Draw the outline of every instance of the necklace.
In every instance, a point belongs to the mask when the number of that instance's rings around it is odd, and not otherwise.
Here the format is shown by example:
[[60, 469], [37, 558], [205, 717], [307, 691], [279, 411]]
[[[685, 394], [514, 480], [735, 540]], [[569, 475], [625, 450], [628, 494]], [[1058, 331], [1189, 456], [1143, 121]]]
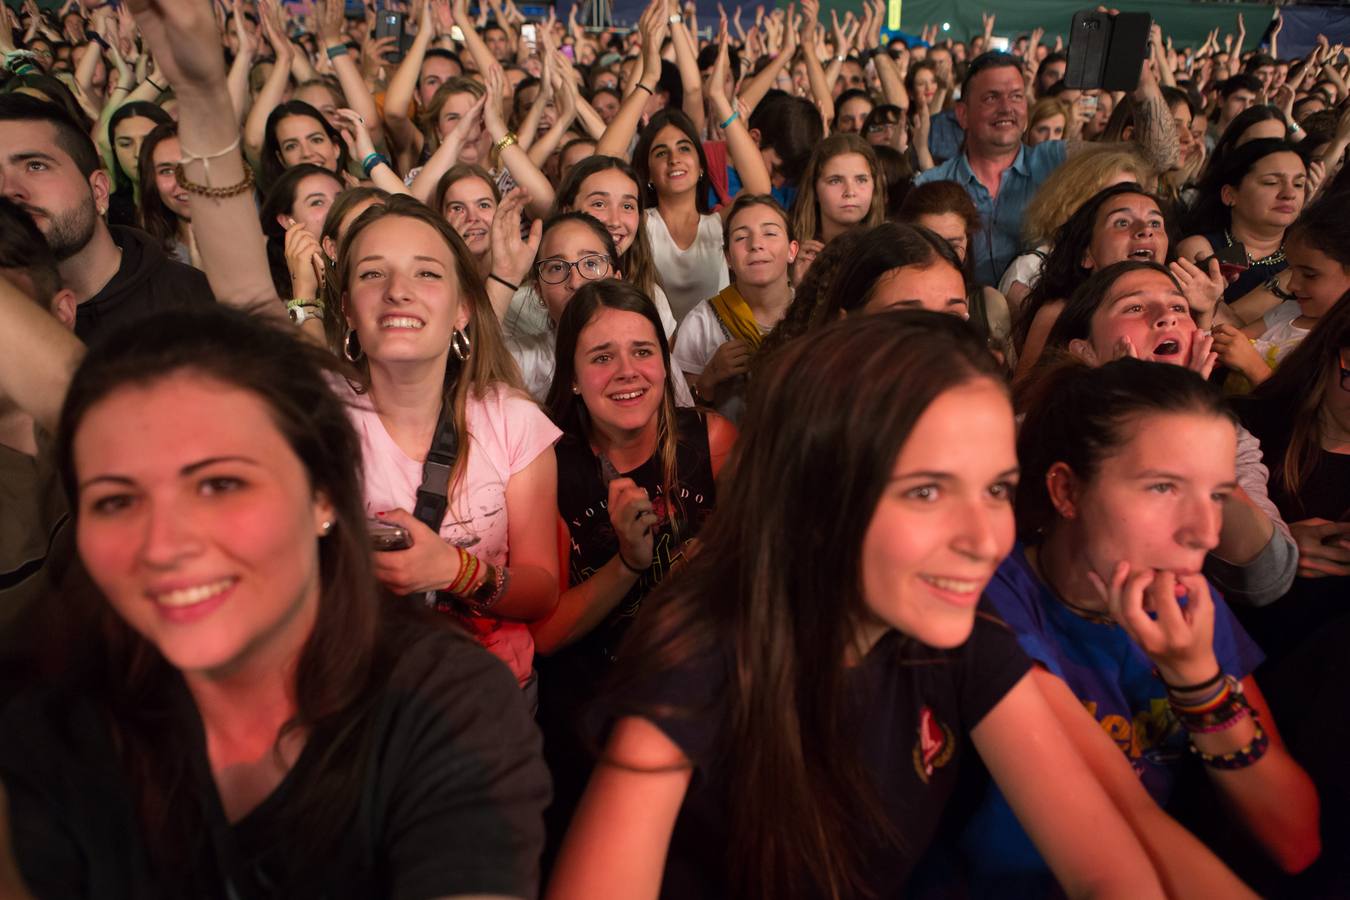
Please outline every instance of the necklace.
[[1065, 599], [1064, 595], [1055, 584], [1049, 575], [1048, 570], [1042, 565], [1038, 553], [1034, 557], [1028, 556], [1037, 574], [1051, 591], [1057, 601], [1067, 608], [1077, 616], [1094, 624], [1109, 625], [1116, 625], [1115, 621], [1109, 614], [1101, 611], [1080, 606]]
[[[1273, 265], [1284, 262], [1286, 258], [1282, 242], [1279, 248], [1267, 256], [1260, 259], [1254, 259], [1244, 246], [1244, 252], [1249, 266], [1264, 266]], [[1233, 246], [1234, 242], [1230, 229], [1224, 229], [1224, 235], [1227, 247]]]

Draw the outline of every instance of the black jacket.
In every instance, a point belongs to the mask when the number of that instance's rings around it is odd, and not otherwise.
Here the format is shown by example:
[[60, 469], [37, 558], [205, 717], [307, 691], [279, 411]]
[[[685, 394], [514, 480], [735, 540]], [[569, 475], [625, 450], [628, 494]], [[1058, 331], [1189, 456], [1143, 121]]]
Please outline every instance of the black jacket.
[[215, 302], [204, 273], [170, 258], [147, 233], [136, 228], [108, 226], [113, 240], [122, 250], [122, 261], [117, 273], [95, 296], [77, 306], [76, 335], [88, 344], [121, 323], [144, 314], [184, 304]]

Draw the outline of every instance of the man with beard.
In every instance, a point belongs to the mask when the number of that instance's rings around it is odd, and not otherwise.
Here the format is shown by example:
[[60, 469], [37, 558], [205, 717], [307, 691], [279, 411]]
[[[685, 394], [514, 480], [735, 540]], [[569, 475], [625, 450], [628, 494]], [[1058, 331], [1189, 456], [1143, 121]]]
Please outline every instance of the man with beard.
[[111, 325], [143, 313], [178, 304], [214, 301], [204, 274], [169, 258], [149, 236], [138, 229], [107, 225], [103, 217], [109, 204], [110, 182], [92, 140], [60, 108], [30, 96], [11, 94], [0, 97], [0, 195], [14, 202], [31, 216], [57, 259], [62, 284], [73, 292], [77, 305], [75, 333], [88, 344]]

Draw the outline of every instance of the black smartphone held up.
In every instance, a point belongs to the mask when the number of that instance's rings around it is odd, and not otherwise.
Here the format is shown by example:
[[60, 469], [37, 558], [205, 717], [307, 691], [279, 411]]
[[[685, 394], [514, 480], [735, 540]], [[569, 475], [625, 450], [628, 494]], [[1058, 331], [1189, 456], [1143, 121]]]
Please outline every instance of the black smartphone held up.
[[384, 57], [387, 62], [396, 63], [401, 61], [405, 52], [405, 18], [403, 13], [399, 12], [382, 11], [377, 15], [375, 34], [376, 39], [391, 37], [395, 38], [394, 48], [387, 52]]
[[389, 551], [409, 549], [413, 544], [411, 534], [405, 527], [399, 525], [370, 518], [367, 523], [368, 534], [371, 548], [376, 551]]
[[1096, 11], [1079, 11], [1072, 16], [1066, 72], [1064, 76], [1065, 86], [1074, 89], [1102, 89], [1112, 91], [1133, 91], [1138, 85], [1140, 68], [1146, 56], [1152, 20], [1150, 14], [1129, 12], [1113, 14]]
[[1219, 261], [1221, 272], [1226, 281], [1232, 282], [1249, 268], [1248, 256], [1244, 246], [1241, 242], [1235, 242], [1231, 245], [1220, 249], [1213, 256]]

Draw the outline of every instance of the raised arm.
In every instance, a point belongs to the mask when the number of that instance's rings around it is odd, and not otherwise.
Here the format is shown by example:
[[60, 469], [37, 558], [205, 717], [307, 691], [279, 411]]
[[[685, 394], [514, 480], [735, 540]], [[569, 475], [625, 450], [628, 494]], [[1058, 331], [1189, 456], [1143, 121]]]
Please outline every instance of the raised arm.
[[[729, 154], [742, 183], [741, 193], [766, 194], [772, 190], [771, 178], [759, 149], [749, 134], [745, 115], [735, 108], [725, 93], [725, 82], [729, 69], [729, 40], [724, 19], [718, 37], [718, 52], [709, 83], [709, 97], [713, 111], [723, 132]], [[730, 214], [729, 203], [723, 212]]]
[[[343, 29], [344, 7], [342, 0], [317, 0], [315, 15], [321, 52], [330, 57], [333, 69], [345, 96], [348, 107], [359, 115], [373, 136], [379, 133], [381, 119], [374, 100], [356, 62], [348, 50]], [[429, 17], [423, 14], [424, 27]]]
[[[512, 177], [529, 195], [529, 212], [538, 219], [546, 216], [553, 202], [554, 192], [551, 184], [535, 164], [531, 161], [527, 152], [514, 141], [509, 141], [500, 151], [500, 164], [509, 171]], [[501, 98], [505, 96], [508, 86], [504, 73], [498, 64], [486, 71], [487, 101], [483, 109], [483, 124], [497, 147], [510, 136], [501, 112]]]
[[697, 63], [697, 52], [688, 27], [678, 15], [678, 3], [674, 0], [666, 0], [667, 13], [683, 95], [682, 108], [694, 124], [695, 134], [707, 135], [703, 88]]
[[384, 120], [391, 140], [398, 150], [411, 158], [421, 149], [421, 134], [408, 115], [421, 69], [434, 29], [431, 23], [431, 4], [427, 4], [423, 12], [419, 30], [408, 52], [398, 66], [387, 87], [384, 108]]
[[265, 35], [275, 54], [275, 64], [257, 95], [245, 121], [243, 133], [244, 148], [251, 160], [259, 160], [265, 137], [266, 122], [273, 110], [281, 103], [290, 81], [291, 65], [294, 49], [281, 30], [274, 6], [275, 0], [260, 0], [258, 7], [260, 23]]
[[788, 13], [783, 24], [783, 45], [766, 66], [757, 74], [743, 81], [737, 96], [749, 111], [753, 112], [764, 97], [773, 86], [779, 75], [791, 62], [798, 45], [798, 35], [794, 20], [796, 14], [793, 6], [789, 4]]
[[[180, 99], [179, 133], [183, 154], [183, 175], [187, 181], [210, 188], [231, 188], [245, 183], [247, 171], [239, 148], [240, 135], [226, 83], [220, 38], [208, 0], [128, 0], [147, 46]], [[194, 234], [211, 287], [218, 301], [282, 320], [286, 314], [273, 286], [252, 191], [245, 188], [225, 198], [209, 198], [195, 191], [190, 198]]]
[[638, 27], [642, 38], [642, 54], [634, 89], [628, 93], [616, 114], [597, 144], [596, 155], [607, 155], [627, 160], [633, 137], [637, 130], [647, 101], [653, 94], [660, 72], [660, 49], [667, 25], [664, 15], [664, 0], [653, 0], [641, 16]]
[[[470, 16], [468, 10], [468, 0], [452, 0], [451, 4], [454, 22], [461, 30], [466, 48], [474, 60], [480, 73], [486, 73], [493, 65], [500, 65], [490, 51], [475, 26], [474, 20]], [[486, 9], [486, 5], [480, 2], [480, 10]]]
[[800, 39], [813, 100], [820, 112], [827, 128], [834, 122], [834, 106], [830, 83], [816, 51], [816, 37], [818, 28], [819, 0], [802, 0], [802, 9], [803, 19]]
[[236, 115], [236, 122], [242, 124], [249, 109], [252, 100], [249, 88], [249, 75], [256, 52], [257, 38], [244, 27], [238, 0], [233, 0], [233, 12], [232, 21], [237, 41], [237, 50], [227, 77], [228, 89]]
[[84, 345], [75, 335], [0, 273], [0, 395], [9, 398], [20, 409], [30, 414], [43, 429], [54, 434], [68, 387], [85, 351]]

